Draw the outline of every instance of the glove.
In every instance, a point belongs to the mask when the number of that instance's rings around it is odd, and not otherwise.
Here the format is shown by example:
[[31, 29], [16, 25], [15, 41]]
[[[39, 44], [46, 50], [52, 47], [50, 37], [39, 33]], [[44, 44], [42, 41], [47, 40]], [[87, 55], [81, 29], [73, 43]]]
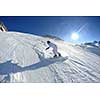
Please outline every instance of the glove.
[[45, 49], [45, 50], [49, 49], [49, 47]]

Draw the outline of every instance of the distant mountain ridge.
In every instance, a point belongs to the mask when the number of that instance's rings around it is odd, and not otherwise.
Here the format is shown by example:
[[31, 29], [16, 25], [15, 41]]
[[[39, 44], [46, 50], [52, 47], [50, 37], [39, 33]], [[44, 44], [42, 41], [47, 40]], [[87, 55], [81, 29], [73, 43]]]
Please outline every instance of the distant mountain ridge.
[[62, 40], [63, 41], [62, 39], [56, 36], [50, 35], [43, 35], [41, 36], [45, 37], [58, 40]]
[[75, 46], [80, 47], [86, 51], [91, 52], [95, 54], [100, 56], [100, 41], [95, 41], [91, 42], [88, 42], [78, 45]]

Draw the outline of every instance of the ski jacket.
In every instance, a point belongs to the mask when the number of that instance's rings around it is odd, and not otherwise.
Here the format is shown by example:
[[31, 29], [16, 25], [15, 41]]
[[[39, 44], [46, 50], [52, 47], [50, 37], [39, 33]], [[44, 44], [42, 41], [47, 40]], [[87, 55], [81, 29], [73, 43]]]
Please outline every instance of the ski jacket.
[[51, 48], [56, 49], [57, 49], [57, 46], [55, 44], [51, 43], [48, 44], [50, 49], [51, 46]]

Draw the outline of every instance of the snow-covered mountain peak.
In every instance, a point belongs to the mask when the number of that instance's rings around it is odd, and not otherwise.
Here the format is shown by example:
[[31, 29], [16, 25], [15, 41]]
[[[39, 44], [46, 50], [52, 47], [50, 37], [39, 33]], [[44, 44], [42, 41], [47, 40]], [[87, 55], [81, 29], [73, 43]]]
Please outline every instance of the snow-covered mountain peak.
[[77, 47], [81, 47], [84, 51], [90, 52], [99, 56], [100, 56], [100, 41], [95, 41], [93, 42], [88, 42], [80, 45], [76, 45]]

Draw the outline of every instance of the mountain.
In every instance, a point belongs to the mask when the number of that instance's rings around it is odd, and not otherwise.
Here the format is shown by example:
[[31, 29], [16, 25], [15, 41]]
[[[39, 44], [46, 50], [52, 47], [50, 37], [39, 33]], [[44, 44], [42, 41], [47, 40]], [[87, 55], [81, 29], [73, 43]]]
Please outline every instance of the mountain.
[[99, 56], [100, 56], [100, 41], [93, 41], [95, 42], [90, 42], [79, 45], [75, 45], [78, 47], [78, 46], [82, 48], [83, 49], [85, 50], [83, 51], [91, 52]]
[[[92, 83], [100, 82], [100, 55], [96, 54], [93, 52], [89, 51], [83, 47], [89, 47], [85, 44], [84, 46], [75, 46], [67, 43], [61, 40], [57, 40], [53, 38], [49, 38], [50, 42], [51, 41], [57, 45], [58, 47], [59, 52], [62, 54], [62, 57], [56, 58], [52, 58], [53, 56], [53, 52], [52, 54], [51, 49], [47, 50], [44, 49], [48, 47], [48, 46], [46, 42], [48, 39], [48, 38], [42, 36], [32, 35], [24, 33], [16, 32], [0, 32], [0, 81], [1, 83], [6, 82], [16, 83], [21, 82], [21, 83], [25, 82], [42, 83], [74, 83], [72, 82], [77, 83], [89, 83], [94, 82]], [[97, 47], [92, 47], [95, 48]]]
[[44, 37], [49, 39], [50, 38], [51, 39], [60, 40], [64, 41], [62, 39], [56, 36], [48, 35], [41, 35]]

